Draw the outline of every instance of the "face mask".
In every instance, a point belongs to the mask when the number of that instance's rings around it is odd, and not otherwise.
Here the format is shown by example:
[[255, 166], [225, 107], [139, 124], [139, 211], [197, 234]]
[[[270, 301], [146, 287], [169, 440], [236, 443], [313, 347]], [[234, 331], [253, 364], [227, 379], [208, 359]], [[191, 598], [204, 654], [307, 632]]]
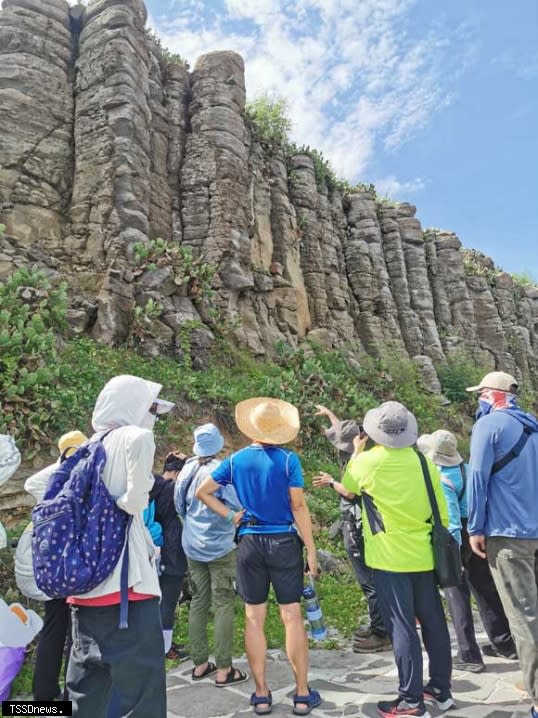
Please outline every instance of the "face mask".
[[492, 403], [486, 399], [480, 398], [478, 403], [479, 407], [476, 412], [475, 419], [477, 420], [486, 415], [490, 413], [493, 407]]

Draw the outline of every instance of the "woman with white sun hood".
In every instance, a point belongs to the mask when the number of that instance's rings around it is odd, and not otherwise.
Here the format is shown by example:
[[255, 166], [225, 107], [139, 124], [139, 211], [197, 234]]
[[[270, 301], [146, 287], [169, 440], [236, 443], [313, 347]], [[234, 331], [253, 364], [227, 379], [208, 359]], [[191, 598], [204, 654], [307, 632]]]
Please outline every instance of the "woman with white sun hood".
[[119, 629], [121, 557], [112, 573], [91, 592], [67, 599], [72, 605], [73, 645], [67, 679], [69, 694], [77, 718], [101, 718], [106, 716], [112, 687], [119, 700], [121, 716], [128, 715], [132, 718], [166, 717], [164, 650], [159, 608], [160, 589], [154, 558], [154, 547], [141, 517], [148, 503], [148, 494], [154, 482], [152, 471], [154, 462], [155, 444], [152, 430], [158, 416], [171, 410], [173, 404], [158, 398], [162, 385], [138, 377], [125, 375], [116, 377], [107, 383], [97, 399], [92, 418], [95, 433], [91, 440], [97, 440], [107, 434], [103, 440], [107, 458], [102, 477], [103, 481], [119, 507], [133, 517], [127, 540], [129, 560], [128, 580], [129, 592], [128, 629]]

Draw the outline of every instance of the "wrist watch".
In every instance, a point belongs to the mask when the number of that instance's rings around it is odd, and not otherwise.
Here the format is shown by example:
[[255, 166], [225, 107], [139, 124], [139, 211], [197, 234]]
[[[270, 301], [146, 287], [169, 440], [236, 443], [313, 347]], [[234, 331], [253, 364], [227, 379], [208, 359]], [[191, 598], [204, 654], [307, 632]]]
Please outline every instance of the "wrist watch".
[[330, 485], [334, 490], [335, 486], [335, 480], [331, 478], [330, 483]]

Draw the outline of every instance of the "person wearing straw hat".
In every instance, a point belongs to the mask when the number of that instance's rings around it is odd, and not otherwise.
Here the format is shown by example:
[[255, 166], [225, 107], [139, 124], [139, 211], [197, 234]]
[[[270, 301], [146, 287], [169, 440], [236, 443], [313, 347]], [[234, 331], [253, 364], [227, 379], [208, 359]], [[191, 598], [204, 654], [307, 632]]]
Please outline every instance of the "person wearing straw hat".
[[[210, 510], [196, 495], [198, 487], [221, 464], [217, 456], [223, 449], [224, 439], [218, 428], [212, 422], [198, 427], [194, 431], [193, 457], [188, 460], [178, 476], [175, 493], [175, 507], [183, 522], [182, 543], [188, 562], [192, 593], [189, 614], [189, 636], [190, 650], [194, 665], [191, 675], [193, 681], [200, 681], [214, 674], [216, 687], [224, 687], [244, 682], [249, 676], [232, 665], [236, 564], [236, 546], [234, 540], [235, 529], [232, 522]], [[218, 497], [231, 511], [240, 512], [240, 507], [233, 486], [220, 487]], [[214, 611], [215, 663], [209, 661], [208, 632], [208, 618], [212, 602]]]
[[[385, 718], [396, 716], [417, 716], [429, 718], [424, 699], [435, 702], [442, 711], [454, 706], [450, 690], [451, 672], [450, 638], [434, 574], [434, 562], [431, 534], [432, 509], [426, 486], [426, 469], [421, 468], [423, 460], [430, 476], [443, 525], [448, 525], [447, 509], [438, 470], [431, 460], [422, 457], [412, 448], [418, 437], [417, 419], [401, 403], [390, 401], [366, 413], [363, 424], [366, 437], [355, 439], [355, 456], [349, 463], [342, 481], [345, 489], [362, 497], [366, 563], [372, 570], [385, 626], [391, 638], [400, 681], [398, 697], [392, 701], [382, 701], [377, 704], [378, 713]], [[430, 681], [424, 687], [422, 680], [422, 650], [415, 623], [417, 617], [420, 621], [425, 648], [429, 658]], [[368, 436], [378, 444], [367, 451], [363, 451]]]
[[[300, 459], [295, 452], [282, 447], [295, 439], [300, 427], [299, 412], [293, 405], [278, 399], [259, 397], [243, 401], [236, 405], [235, 416], [239, 429], [252, 441], [250, 445], [226, 458], [199, 487], [196, 496], [210, 508], [238, 527], [238, 549], [237, 590], [245, 604], [246, 619], [245, 638], [246, 650], [255, 685], [250, 702], [258, 716], [272, 711], [272, 697], [266, 679], [266, 640], [264, 630], [270, 584], [274, 590], [286, 632], [286, 648], [296, 683], [293, 713], [305, 716], [321, 703], [320, 694], [308, 686], [308, 644], [300, 604], [304, 583], [302, 544], [306, 547], [309, 572], [317, 576], [317, 561], [310, 516], [304, 495], [304, 481]], [[220, 487], [232, 484], [244, 510], [237, 514], [215, 496]]]
[[468, 525], [471, 548], [480, 558], [487, 559], [514, 638], [526, 688], [533, 703], [531, 717], [538, 718], [538, 514], [538, 421], [535, 416], [522, 410], [517, 403], [518, 382], [511, 374], [495, 370], [484, 376], [480, 383], [467, 389], [478, 394], [478, 409], [471, 439], [468, 497], [469, 518]]

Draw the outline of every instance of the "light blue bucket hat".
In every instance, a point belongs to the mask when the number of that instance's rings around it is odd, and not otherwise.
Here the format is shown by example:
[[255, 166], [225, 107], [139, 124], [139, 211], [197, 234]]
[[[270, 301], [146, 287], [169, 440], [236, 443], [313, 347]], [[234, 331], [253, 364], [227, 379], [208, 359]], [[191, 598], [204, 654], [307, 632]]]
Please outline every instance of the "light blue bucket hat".
[[224, 439], [218, 428], [213, 423], [208, 423], [196, 428], [193, 433], [195, 442], [193, 448], [193, 453], [199, 457], [204, 457], [213, 456], [220, 452], [224, 445]]

